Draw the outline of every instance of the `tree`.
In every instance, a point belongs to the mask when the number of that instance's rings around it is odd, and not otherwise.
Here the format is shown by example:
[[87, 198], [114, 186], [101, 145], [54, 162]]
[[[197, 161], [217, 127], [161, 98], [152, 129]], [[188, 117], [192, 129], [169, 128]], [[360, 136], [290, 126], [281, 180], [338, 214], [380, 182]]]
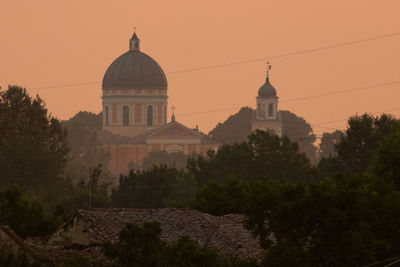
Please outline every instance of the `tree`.
[[214, 267], [219, 267], [236, 266], [227, 258], [223, 257], [219, 255], [215, 249], [204, 246], [205, 247], [200, 247], [197, 242], [188, 238], [184, 236], [180, 238], [171, 245], [167, 247], [167, 251], [166, 255], [167, 261], [167, 266], [182, 267], [203, 267], [207, 266]]
[[58, 205], [64, 209], [67, 214], [72, 215], [77, 209], [86, 209], [107, 207], [110, 203], [109, 192], [110, 183], [105, 183], [102, 179], [102, 166], [100, 165], [81, 173], [82, 179], [76, 184], [72, 183], [71, 180], [64, 179], [52, 187], [50, 191], [45, 190], [44, 192], [39, 191], [35, 193], [42, 196], [48, 205]]
[[186, 166], [187, 161], [188, 157], [182, 152], [178, 152], [168, 153], [165, 151], [152, 151], [144, 158], [142, 164], [145, 169], [152, 167], [154, 165], [165, 165], [171, 167], [175, 167], [179, 169], [184, 169]]
[[257, 130], [250, 135], [247, 142], [238, 143], [231, 145], [224, 145], [216, 152], [208, 152], [208, 159], [201, 157], [193, 158], [188, 161], [188, 167], [189, 173], [193, 174], [199, 185], [205, 184], [212, 180], [219, 181], [223, 181], [232, 176], [238, 179], [252, 179], [260, 177], [268, 177], [276, 179], [280, 179], [298, 181], [309, 178], [312, 173], [311, 164], [305, 155], [299, 152], [298, 144], [290, 142], [288, 136], [280, 137], [263, 131]]
[[61, 126], [60, 122], [48, 113], [43, 100], [38, 96], [31, 98], [23, 88], [15, 86], [9, 86], [7, 91], [0, 92], [0, 183], [9, 185], [15, 183], [26, 186], [49, 185], [60, 175], [67, 160], [68, 149], [66, 142], [66, 132]]
[[[242, 107], [238, 113], [230, 116], [227, 120], [222, 123], [220, 123], [212, 130], [208, 134], [211, 140], [224, 144], [232, 144], [236, 142], [244, 142], [251, 133], [251, 122], [255, 115], [255, 111], [248, 107]], [[278, 112], [282, 122], [282, 134], [288, 136], [293, 142], [297, 142], [299, 146], [299, 150], [307, 155], [312, 162], [315, 162], [316, 148], [313, 143], [314, 143], [316, 139], [311, 126], [302, 118], [289, 111], [282, 110]]]
[[234, 178], [230, 178], [227, 182], [223, 183], [219, 183], [212, 181], [204, 185], [197, 191], [195, 199], [191, 202], [191, 207], [199, 211], [219, 216], [219, 215], [232, 214], [239, 214], [244, 213], [246, 205], [248, 195], [247, 194], [247, 183], [242, 180], [239, 180]]
[[400, 218], [393, 215], [400, 212], [400, 193], [389, 186], [382, 184], [382, 177], [366, 176], [347, 176], [339, 175], [333, 178], [306, 184], [300, 183], [286, 183], [270, 180], [261, 180], [251, 183], [248, 189], [251, 196], [248, 200], [246, 213], [248, 217], [247, 225], [260, 239], [262, 246], [269, 250], [263, 263], [267, 266], [361, 266], [376, 261], [396, 256], [400, 247]]
[[394, 185], [396, 189], [400, 191], [400, 129], [396, 129], [392, 133], [385, 137], [383, 141], [377, 150], [376, 157], [372, 162], [371, 171], [375, 174], [383, 178], [388, 182]]
[[49, 234], [57, 228], [64, 220], [64, 214], [62, 210], [56, 210], [51, 214], [46, 214], [43, 203], [38, 200], [32, 200], [17, 186], [13, 186], [9, 188], [5, 188], [0, 191], [0, 224], [9, 225], [17, 234], [23, 238], [30, 236], [45, 235]]
[[282, 110], [278, 112], [282, 122], [282, 133], [288, 137], [293, 142], [297, 142], [299, 147], [299, 151], [304, 152], [313, 164], [316, 160], [316, 148], [313, 143], [317, 140], [313, 132], [313, 130], [310, 124], [304, 119], [289, 111]]
[[251, 121], [256, 111], [248, 107], [242, 107], [239, 112], [233, 115], [229, 116], [227, 120], [222, 123], [218, 123], [216, 127], [207, 134], [213, 141], [224, 144], [232, 144], [236, 142], [242, 142], [246, 140], [248, 136], [251, 132]]
[[99, 132], [101, 131], [102, 123], [102, 114], [96, 114], [84, 111], [80, 111], [73, 117], [62, 123], [68, 132], [67, 141], [71, 149], [70, 154], [71, 158], [77, 158], [81, 159], [89, 166], [96, 166], [101, 163], [103, 167], [107, 165], [110, 155], [102, 149], [102, 144], [99, 139]]
[[319, 153], [320, 158], [328, 158], [331, 156], [336, 156], [335, 145], [339, 143], [343, 134], [341, 130], [336, 130], [336, 131], [329, 133], [326, 132], [322, 134], [320, 146]]
[[9, 247], [4, 246], [0, 246], [0, 266], [9, 267], [54, 267], [54, 265], [46, 260], [39, 258], [35, 258], [23, 249], [15, 250]]
[[348, 122], [348, 127], [337, 146], [336, 146], [338, 157], [345, 165], [345, 169], [344, 171], [352, 173], [364, 173], [368, 168], [370, 164], [375, 157], [377, 149], [386, 136], [390, 134], [394, 130], [400, 128], [400, 121], [397, 119], [390, 115], [384, 114], [375, 117], [368, 114], [364, 114], [360, 116], [357, 115], [350, 118]]
[[253, 267], [258, 266], [253, 262], [248, 262], [236, 261], [219, 255], [215, 249], [207, 247], [200, 247], [197, 242], [192, 240], [187, 237], [183, 236], [169, 244], [161, 240], [161, 230], [159, 222], [146, 222], [142, 225], [130, 224], [126, 224], [125, 228], [119, 233], [119, 240], [114, 244], [105, 242], [103, 252], [113, 260], [113, 266], [118, 266], [122, 267], [127, 266], [133, 266], [176, 267], [225, 267], [244, 266]]
[[69, 155], [69, 159], [64, 173], [64, 177], [71, 180], [74, 184], [82, 180], [82, 173], [86, 178], [91, 168], [94, 168], [100, 164], [103, 166], [103, 170], [101, 180], [107, 182], [108, 182], [110, 174], [108, 173], [107, 169], [104, 169], [108, 164], [111, 154], [103, 149], [102, 143], [99, 137], [102, 129], [102, 114], [96, 114], [84, 111], [80, 111], [73, 117], [68, 120], [62, 122], [63, 125], [68, 132], [67, 142], [71, 149]]
[[194, 193], [197, 188], [193, 177], [189, 175], [182, 170], [178, 170], [174, 167], [163, 166], [154, 166], [149, 169], [135, 172], [131, 171], [128, 176], [121, 176], [118, 188], [112, 192], [112, 205], [117, 207], [132, 208], [154, 208], [177, 207], [183, 207], [188, 206], [189, 202], [193, 197]]
[[113, 265], [121, 267], [127, 266], [131, 267], [140, 266], [165, 266], [165, 256], [166, 244], [160, 238], [161, 231], [159, 222], [146, 222], [141, 226], [134, 224], [126, 224], [125, 228], [119, 233], [119, 241], [114, 244], [108, 243], [104, 244], [104, 253], [108, 256], [113, 259]]

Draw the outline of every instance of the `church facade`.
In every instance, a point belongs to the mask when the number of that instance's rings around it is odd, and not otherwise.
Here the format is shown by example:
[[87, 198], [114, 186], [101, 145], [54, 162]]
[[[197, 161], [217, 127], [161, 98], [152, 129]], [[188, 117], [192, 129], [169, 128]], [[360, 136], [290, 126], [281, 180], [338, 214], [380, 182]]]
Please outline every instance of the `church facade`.
[[170, 122], [167, 117], [168, 105], [168, 83], [164, 72], [156, 61], [140, 50], [140, 40], [135, 32], [129, 42], [129, 50], [116, 59], [108, 68], [103, 78], [102, 87], [103, 130], [115, 136], [112, 140], [120, 140], [105, 142], [105, 149], [110, 152], [110, 162], [108, 167], [112, 174], [116, 175], [128, 173], [130, 169], [140, 169], [143, 160], [151, 151], [181, 152], [188, 156], [192, 154], [205, 155], [208, 150], [218, 150], [219, 144], [212, 143], [199, 133], [197, 129], [191, 129], [176, 121], [173, 113]]

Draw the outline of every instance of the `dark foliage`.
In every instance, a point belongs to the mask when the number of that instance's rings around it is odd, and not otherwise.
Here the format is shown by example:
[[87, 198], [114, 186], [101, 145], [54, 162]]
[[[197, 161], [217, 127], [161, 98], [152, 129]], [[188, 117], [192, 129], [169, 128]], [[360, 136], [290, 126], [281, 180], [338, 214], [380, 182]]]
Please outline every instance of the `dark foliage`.
[[68, 149], [65, 141], [66, 137], [66, 131], [61, 127], [61, 123], [55, 118], [49, 115], [41, 98], [37, 97], [33, 98], [28, 95], [25, 89], [15, 86], [9, 86], [8, 90], [0, 92], [0, 181], [2, 185], [17, 183], [24, 186], [37, 186], [42, 185], [46, 186], [54, 182], [60, 175], [66, 163], [67, 159]]
[[184, 169], [186, 166], [187, 161], [188, 157], [182, 152], [178, 152], [168, 153], [165, 151], [152, 151], [144, 158], [142, 164], [143, 168], [147, 169], [153, 166], [154, 165], [165, 165], [171, 167], [175, 167], [179, 169]]
[[[397, 119], [390, 115], [384, 114], [375, 117], [368, 114], [364, 114], [360, 116], [358, 115], [351, 117], [348, 121], [348, 126], [346, 131], [341, 137], [340, 142], [335, 145], [335, 148], [337, 155], [328, 158], [319, 165], [319, 168], [323, 173], [328, 174], [334, 165], [338, 168], [333, 172], [340, 171], [349, 174], [362, 174], [367, 170], [377, 153], [378, 148], [385, 138], [387, 136], [393, 131], [400, 128], [400, 120]], [[330, 175], [335, 175], [331, 171]]]
[[99, 139], [98, 136], [102, 126], [102, 113], [96, 115], [96, 114], [90, 112], [82, 111], [66, 121], [61, 122], [68, 132], [67, 142], [71, 149], [70, 154], [70, 158], [80, 158], [89, 166], [96, 166], [100, 163], [105, 167], [109, 159], [109, 154], [102, 149], [102, 144]]
[[313, 130], [310, 124], [306, 122], [306, 120], [289, 111], [283, 110], [278, 111], [282, 121], [282, 133], [288, 137], [293, 142], [297, 142], [301, 152], [305, 153], [312, 163], [315, 163], [316, 159], [316, 148], [313, 143], [317, 140], [313, 132]]
[[25, 195], [17, 185], [9, 188], [5, 188], [0, 191], [0, 223], [11, 226], [18, 235], [24, 238], [28, 236], [47, 235], [56, 229], [64, 220], [64, 213], [62, 209], [55, 209], [51, 215], [45, 213], [43, 202], [30, 199], [26, 193]]
[[298, 181], [308, 179], [312, 173], [311, 164], [305, 155], [299, 152], [298, 145], [292, 142], [286, 137], [279, 137], [270, 133], [257, 130], [249, 136], [248, 142], [237, 143], [232, 145], [223, 145], [217, 152], [209, 151], [207, 159], [202, 157], [189, 159], [188, 164], [189, 173], [193, 174], [200, 186], [210, 181], [223, 181], [232, 176], [237, 178], [246, 180], [261, 177], [268, 177], [278, 179]]
[[141, 226], [133, 224], [127, 224], [124, 229], [120, 232], [119, 241], [114, 244], [108, 243], [104, 245], [104, 253], [113, 260], [113, 266], [120, 266], [118, 267], [130, 266], [134, 267], [136, 266], [189, 267], [228, 267], [241, 266], [245, 267], [258, 266], [252, 262], [242, 262], [233, 260], [219, 255], [215, 249], [205, 247], [201, 247], [194, 241], [186, 237], [182, 237], [169, 245], [160, 239], [161, 235], [160, 223], [156, 222], [147, 222]]
[[[236, 142], [245, 142], [251, 133], [251, 121], [254, 117], [255, 111], [248, 107], [243, 107], [235, 114], [230, 116], [227, 120], [222, 123], [219, 123], [214, 129], [209, 132], [208, 136], [214, 141], [224, 144], [232, 144]], [[311, 126], [302, 118], [297, 116], [289, 111], [282, 110], [278, 112], [282, 122], [282, 134], [288, 136], [292, 142], [297, 142], [299, 146], [299, 150], [307, 155], [311, 162], [315, 162], [316, 148], [313, 144], [316, 139]]]
[[0, 266], [5, 267], [54, 267], [54, 265], [48, 261], [37, 258], [34, 258], [27, 253], [27, 252], [22, 249], [13, 249], [9, 247], [2, 246], [1, 248], [0, 246]]
[[338, 176], [334, 178], [308, 184], [278, 183], [274, 181], [260, 181], [250, 185], [249, 193], [254, 197], [249, 197], [247, 213], [249, 217], [248, 225], [260, 238], [261, 244], [269, 251], [265, 260], [266, 266], [358, 266], [397, 255], [399, 247], [400, 227], [400, 217], [391, 215], [400, 213], [400, 193], [389, 186], [383, 185], [381, 178], [373, 177], [349, 176]]
[[372, 163], [371, 168], [371, 172], [379, 176], [384, 178], [389, 183], [393, 184], [396, 189], [400, 191], [400, 129], [395, 129], [392, 133], [385, 137], [379, 148], [377, 149], [376, 156]]
[[244, 213], [247, 203], [247, 198], [248, 196], [245, 184], [248, 184], [242, 180], [239, 180], [234, 178], [230, 178], [227, 182], [223, 183], [219, 183], [212, 181], [204, 185], [197, 191], [195, 199], [191, 202], [191, 207], [202, 212], [209, 213], [215, 215], [235, 214]]
[[319, 153], [320, 158], [327, 158], [331, 157], [336, 156], [335, 145], [337, 145], [340, 141], [343, 134], [343, 132], [339, 130], [329, 133], [323, 133], [321, 140], [320, 146]]
[[248, 107], [242, 107], [239, 112], [235, 114], [230, 116], [227, 120], [222, 123], [218, 123], [218, 124], [214, 129], [210, 131], [208, 135], [212, 140], [222, 144], [232, 144], [236, 142], [241, 142], [246, 141], [247, 137], [251, 134], [251, 121], [256, 111]]
[[174, 167], [169, 167], [161, 165], [163, 166], [154, 166], [150, 169], [136, 172], [131, 171], [129, 176], [121, 176], [119, 185], [117, 189], [113, 191], [112, 198], [112, 204], [114, 207], [137, 208], [154, 208], [177, 207], [182, 207], [187, 206], [190, 200], [193, 196], [196, 189], [196, 184], [192, 176], [189, 175], [182, 170], [178, 170]]

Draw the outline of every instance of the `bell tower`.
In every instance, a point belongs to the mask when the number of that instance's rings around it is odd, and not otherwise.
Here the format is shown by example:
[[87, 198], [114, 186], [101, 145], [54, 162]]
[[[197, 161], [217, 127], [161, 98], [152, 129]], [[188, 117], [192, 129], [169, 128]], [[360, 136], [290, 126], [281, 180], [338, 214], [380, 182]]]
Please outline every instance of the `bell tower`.
[[276, 134], [280, 136], [282, 135], [282, 128], [281, 121], [279, 117], [278, 108], [278, 99], [276, 91], [274, 87], [270, 83], [270, 76], [271, 64], [267, 61], [267, 67], [266, 80], [264, 84], [260, 87], [258, 91], [258, 95], [256, 99], [257, 104], [256, 117], [252, 122], [252, 131], [259, 130], [269, 131]]

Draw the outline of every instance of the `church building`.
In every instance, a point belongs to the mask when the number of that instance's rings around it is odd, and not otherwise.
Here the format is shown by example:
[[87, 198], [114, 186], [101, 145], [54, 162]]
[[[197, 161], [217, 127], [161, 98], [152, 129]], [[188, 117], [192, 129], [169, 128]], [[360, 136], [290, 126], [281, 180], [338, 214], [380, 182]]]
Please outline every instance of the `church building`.
[[167, 117], [168, 105], [168, 83], [164, 72], [158, 63], [152, 58], [140, 50], [140, 40], [135, 32], [129, 42], [129, 50], [117, 58], [108, 68], [103, 78], [102, 87], [103, 132], [113, 136], [105, 142], [105, 149], [111, 153], [109, 169], [113, 175], [126, 174], [134, 165], [135, 169], [141, 168], [142, 161], [151, 151], [182, 152], [186, 155], [190, 155], [194, 153], [205, 156], [208, 150], [217, 150], [220, 145], [211, 142], [200, 134], [197, 129], [191, 129], [176, 121], [173, 113], [170, 122]]

